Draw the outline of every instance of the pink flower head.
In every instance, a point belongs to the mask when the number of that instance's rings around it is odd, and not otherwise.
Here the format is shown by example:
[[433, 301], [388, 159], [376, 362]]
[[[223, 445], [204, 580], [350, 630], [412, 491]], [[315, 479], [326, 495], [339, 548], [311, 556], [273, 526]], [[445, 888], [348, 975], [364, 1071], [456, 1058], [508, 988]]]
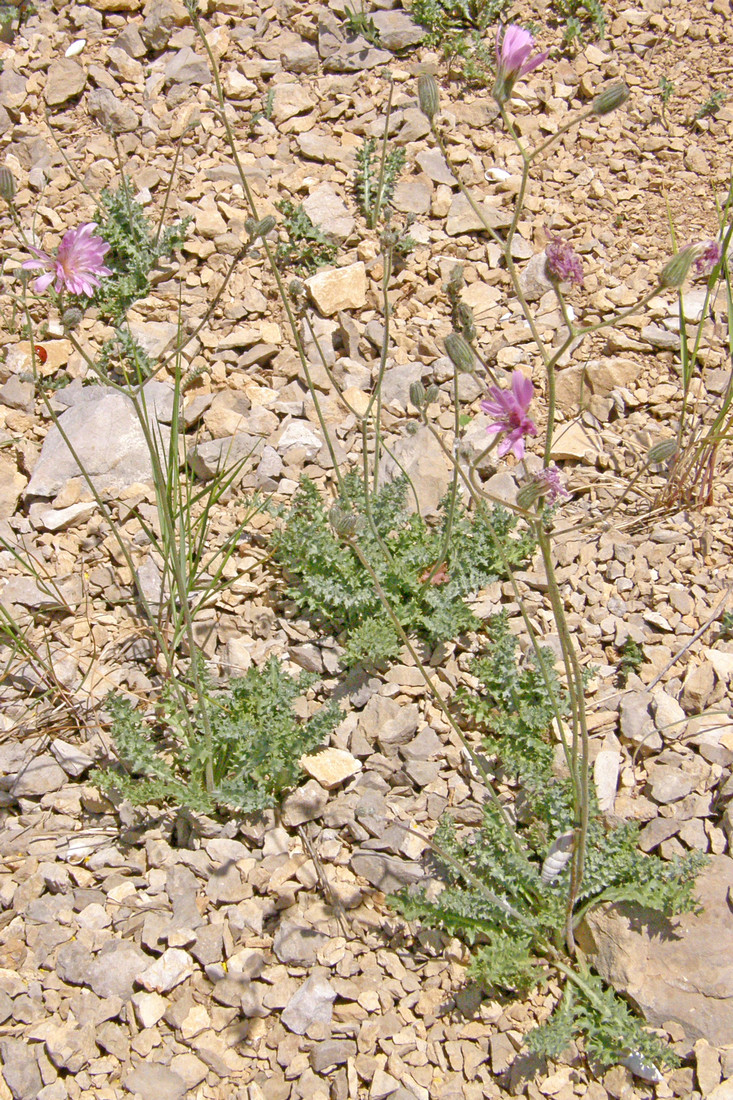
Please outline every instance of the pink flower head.
[[702, 249], [694, 262], [694, 266], [695, 270], [698, 275], [709, 275], [720, 261], [722, 254], [722, 243], [712, 240], [699, 244], [696, 249]]
[[552, 236], [545, 250], [547, 275], [554, 282], [569, 282], [579, 286], [583, 285], [584, 279], [581, 261], [570, 244], [558, 236]]
[[90, 222], [66, 233], [59, 246], [55, 257], [37, 248], [29, 246], [38, 258], [24, 261], [21, 267], [28, 270], [38, 269], [44, 272], [34, 283], [35, 293], [43, 293], [55, 279], [55, 291], [66, 290], [73, 294], [84, 294], [91, 297], [100, 285], [99, 277], [111, 275], [112, 271], [103, 264], [103, 258], [111, 246], [100, 237], [92, 235], [97, 224]]
[[530, 56], [534, 47], [534, 39], [531, 33], [513, 24], [504, 29], [503, 37], [501, 27], [497, 30], [496, 52], [497, 76], [493, 91], [494, 98], [500, 103], [504, 103], [510, 98], [514, 84], [519, 78], [531, 72], [546, 60], [549, 55], [549, 50], [539, 53], [534, 58]]
[[497, 451], [498, 456], [502, 457], [511, 451], [519, 461], [525, 456], [524, 439], [525, 435], [537, 435], [536, 423], [526, 414], [533, 396], [533, 384], [518, 370], [514, 370], [512, 377], [510, 390], [502, 390], [497, 387], [490, 387], [490, 398], [481, 401], [481, 409], [494, 419], [487, 427], [488, 434], [499, 434], [506, 433], [506, 438], [500, 442]]

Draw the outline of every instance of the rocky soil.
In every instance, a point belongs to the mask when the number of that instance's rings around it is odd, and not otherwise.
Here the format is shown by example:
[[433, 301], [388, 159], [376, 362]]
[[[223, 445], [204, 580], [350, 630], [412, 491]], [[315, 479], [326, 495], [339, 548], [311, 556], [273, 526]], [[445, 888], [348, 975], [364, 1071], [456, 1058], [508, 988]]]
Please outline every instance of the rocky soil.
[[[23, 252], [9, 218], [2, 217], [4, 352], [0, 366], [0, 518], [3, 609], [22, 627], [28, 646], [4, 671], [0, 753], [0, 1100], [239, 1099], [471, 1100], [518, 1095], [539, 1098], [733, 1097], [732, 764], [733, 644], [719, 632], [733, 582], [729, 448], [722, 446], [714, 503], [695, 511], [654, 510], [661, 474], [647, 475], [620, 501], [652, 442], [671, 434], [680, 409], [679, 316], [671, 293], [570, 357], [558, 377], [560, 422], [554, 453], [572, 495], [558, 523], [557, 572], [583, 664], [594, 667], [589, 692], [596, 786], [609, 815], [642, 822], [641, 846], [668, 858], [695, 848], [711, 855], [698, 887], [704, 911], [681, 919], [666, 939], [622, 908], [593, 918], [585, 934], [601, 968], [669, 1039], [684, 1062], [655, 1087], [620, 1066], [594, 1077], [576, 1049], [562, 1063], [536, 1063], [522, 1049], [523, 1034], [547, 1015], [559, 992], [552, 984], [523, 1002], [483, 997], [465, 981], [468, 952], [458, 940], [405, 925], [385, 904], [384, 894], [426, 876], [426, 844], [401, 826], [430, 832], [445, 809], [467, 825], [479, 821], [482, 791], [408, 655], [387, 672], [347, 683], [342, 724], [278, 813], [216, 821], [110, 802], [88, 783], [89, 769], [111, 751], [99, 705], [112, 688], [149, 700], [159, 682], [149, 638], [132, 601], [131, 576], [32, 379], [30, 347], [8, 296]], [[0, 44], [0, 159], [16, 176], [21, 221], [47, 248], [95, 212], [93, 197], [118, 178], [117, 151], [153, 219], [160, 212], [180, 142], [168, 216], [194, 219], [182, 252], [156, 272], [150, 294], [130, 312], [131, 329], [157, 363], [175, 350], [181, 300], [185, 365], [201, 372], [188, 398], [189, 458], [203, 477], [225, 456], [256, 450], [236, 491], [214, 519], [214, 535], [223, 539], [245, 513], [244, 493], [256, 487], [287, 503], [303, 472], [330, 486], [331, 461], [266, 261], [252, 253], [229, 279], [212, 314], [199, 324], [245, 239], [248, 212], [213, 99], [209, 68], [179, 0], [91, 0], [87, 5], [42, 1], [12, 44]], [[373, 11], [383, 48], [345, 34], [342, 4], [216, 0], [206, 16], [243, 165], [263, 218], [284, 198], [299, 204], [340, 245], [333, 264], [306, 282], [312, 324], [354, 408], [362, 407], [379, 366], [382, 261], [353, 196], [354, 159], [366, 136], [381, 136], [391, 73], [393, 141], [406, 150], [406, 169], [393, 197], [396, 219], [411, 218], [416, 247], [390, 285], [391, 343], [384, 383], [383, 430], [416, 481], [424, 510], [434, 510], [448, 483], [449, 467], [425, 430], [409, 433], [411, 381], [443, 385], [430, 416], [448, 433], [454, 423], [443, 340], [451, 325], [442, 285], [460, 261], [483, 355], [498, 371], [541, 366], [498, 256], [456, 187], [417, 107], [416, 73], [433, 71], [440, 80], [446, 140], [465, 181], [498, 217], [510, 212], [522, 165], [487, 92], [451, 80], [445, 60], [401, 9], [381, 0]], [[730, 0], [612, 0], [606, 38], [554, 57], [517, 89], [516, 124], [527, 141], [544, 138], [611, 80], [626, 79], [633, 95], [622, 111], [571, 130], [543, 164], [530, 188], [514, 252], [541, 331], [551, 343], [563, 324], [538, 258], [551, 232], [566, 235], [582, 255], [587, 281], [569, 297], [575, 311], [596, 314], [635, 302], [670, 254], [668, 207], [681, 243], [717, 235], [716, 205], [728, 192], [733, 108], [693, 122], [696, 109], [731, 77]], [[160, 572], [133, 511], [154, 516], [149, 459], [124, 399], [83, 385], [88, 366], [50, 315], [42, 368], [55, 410], [132, 546], [152, 600], [160, 590]], [[231, 585], [201, 622], [199, 640], [215, 673], [226, 678], [276, 654], [337, 684], [338, 649], [297, 616], [261, 559], [268, 518], [258, 516], [229, 566]], [[702, 283], [689, 283], [685, 301], [691, 327], [701, 324], [702, 378], [692, 386], [696, 410], [713, 410], [728, 386], [728, 338], [722, 299], [704, 319]], [[315, 386], [344, 465], [360, 456], [358, 424], [334, 392], [311, 339], [307, 344]], [[557, 648], [542, 571], [535, 561], [518, 579], [535, 627]], [[446, 691], [465, 681], [477, 638], [443, 647], [439, 664]], [[562, 31], [541, 2], [512, 8], [513, 19], [535, 22], [541, 46], [559, 46]], [[524, 471], [511, 460], [481, 469], [488, 491], [511, 500]], [[512, 588], [498, 582], [478, 594], [474, 606], [485, 617], [504, 607], [523, 632]], [[486, 443], [478, 384], [464, 375], [461, 397], [474, 419], [466, 438], [476, 454]], [[623, 688], [617, 683], [618, 648], [628, 637], [643, 644], [645, 662]], [[170, 375], [164, 368], [148, 389], [161, 425], [170, 421]], [[110, 333], [91, 309], [79, 328], [82, 345], [97, 349]], [[663, 112], [660, 78], [676, 86]], [[31, 554], [42, 584], [19, 566]]]

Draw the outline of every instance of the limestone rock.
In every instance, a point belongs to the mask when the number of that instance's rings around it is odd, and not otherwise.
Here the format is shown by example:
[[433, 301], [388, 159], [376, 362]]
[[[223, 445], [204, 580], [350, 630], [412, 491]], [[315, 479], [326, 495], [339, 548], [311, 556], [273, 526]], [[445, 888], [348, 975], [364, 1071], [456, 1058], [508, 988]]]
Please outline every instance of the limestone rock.
[[205, 85], [211, 81], [211, 73], [206, 59], [196, 53], [191, 47], [186, 46], [177, 51], [165, 68], [165, 78], [166, 84], [188, 84]]
[[633, 903], [620, 903], [594, 910], [587, 916], [578, 932], [578, 942], [604, 978], [639, 1007], [650, 1024], [657, 1027], [672, 1019], [681, 1024], [689, 1040], [705, 1039], [715, 1048], [733, 1043], [733, 932], [728, 899], [733, 887], [733, 860], [726, 856], [713, 856], [698, 879], [696, 893], [703, 910], [700, 914], [687, 913], [669, 920], [657, 912]]
[[[440, 503], [448, 490], [452, 476], [452, 465], [427, 427], [422, 425], [413, 435], [405, 436], [394, 445], [394, 455], [400, 466], [389, 457], [385, 461], [384, 466], [385, 476], [391, 480], [406, 473], [415, 486], [421, 514], [428, 515], [436, 513]], [[407, 499], [408, 507], [415, 507], [410, 493]]]
[[332, 1007], [337, 994], [323, 977], [314, 975], [306, 980], [292, 997], [281, 1014], [281, 1020], [290, 1031], [302, 1035], [314, 1022], [330, 1023], [332, 1018]]
[[108, 88], [97, 87], [89, 95], [87, 103], [89, 113], [105, 129], [117, 134], [137, 131], [140, 125], [140, 121], [136, 112], [127, 101], [118, 97]]
[[143, 1062], [125, 1078], [125, 1086], [131, 1093], [139, 1095], [145, 1100], [182, 1100], [188, 1093], [187, 1083], [176, 1073], [167, 1067], [159, 1064]]
[[303, 209], [313, 224], [326, 233], [341, 241], [346, 240], [354, 230], [355, 220], [343, 200], [336, 192], [329, 183], [325, 182], [315, 187], [303, 202]]
[[300, 83], [276, 85], [272, 105], [271, 120], [276, 124], [282, 123], [298, 115], [311, 111], [316, 105], [315, 101], [306, 88]]
[[361, 770], [362, 763], [348, 751], [335, 748], [327, 748], [320, 752], [312, 755], [303, 756], [300, 761], [302, 767], [310, 775], [323, 787], [327, 790], [333, 789]]
[[379, 43], [385, 50], [398, 51], [418, 45], [423, 39], [427, 32], [425, 28], [417, 24], [407, 12], [399, 10], [381, 10], [373, 13], [371, 17], [379, 33]]
[[151, 0], [146, 6], [145, 18], [140, 28], [141, 37], [150, 50], [159, 51], [166, 48], [175, 29], [185, 25], [189, 18], [184, 5], [180, 0]]
[[7, 453], [0, 453], [0, 519], [8, 519], [14, 512], [19, 498], [26, 484], [26, 479], [19, 471], [15, 462]]
[[506, 229], [511, 223], [511, 216], [499, 208], [488, 203], [477, 203], [485, 220], [478, 216], [471, 205], [463, 194], [459, 193], [453, 198], [446, 222], [446, 231], [450, 237], [475, 232], [487, 232], [486, 225], [495, 230]]
[[44, 94], [46, 102], [49, 107], [58, 106], [78, 96], [84, 89], [86, 82], [86, 74], [83, 68], [72, 58], [61, 58], [54, 61], [49, 67]]
[[165, 993], [174, 988], [192, 974], [194, 970], [193, 962], [187, 952], [179, 948], [169, 948], [149, 967], [138, 976], [138, 982], [149, 992]]
[[[102, 386], [88, 388], [88, 397], [61, 414], [59, 422], [84, 468], [100, 493], [117, 493], [135, 483], [149, 481], [152, 476], [151, 460], [141, 425], [130, 399], [119, 393], [106, 391]], [[48, 498], [55, 496], [71, 478], [81, 477], [81, 471], [59, 430], [54, 425], [48, 433], [26, 491], [26, 496]], [[171, 387], [153, 381], [146, 386], [148, 408], [154, 422], [156, 402], [170, 400]], [[168, 447], [168, 433], [164, 426], [159, 426], [164, 448]]]
[[273, 941], [273, 951], [280, 962], [290, 966], [303, 967], [314, 965], [317, 960], [317, 954], [319, 950], [328, 940], [327, 936], [313, 928], [290, 921], [283, 921], [279, 926]]
[[593, 464], [602, 452], [603, 448], [603, 443], [599, 433], [578, 421], [574, 421], [566, 426], [562, 425], [558, 427], [553, 438], [551, 456], [552, 460], [573, 460]]
[[341, 310], [357, 309], [365, 307], [367, 290], [366, 269], [364, 263], [360, 261], [342, 268], [332, 268], [318, 272], [305, 281], [306, 288], [317, 309], [325, 316], [331, 316]]

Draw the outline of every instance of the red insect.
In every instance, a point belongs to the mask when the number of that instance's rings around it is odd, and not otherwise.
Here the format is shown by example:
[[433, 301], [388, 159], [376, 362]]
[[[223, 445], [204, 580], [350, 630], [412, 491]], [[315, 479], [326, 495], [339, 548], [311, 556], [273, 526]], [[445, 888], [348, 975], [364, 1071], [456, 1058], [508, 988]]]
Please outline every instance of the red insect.
[[47, 360], [48, 356], [46, 349], [39, 345], [35, 345], [35, 355], [41, 365], [45, 364]]

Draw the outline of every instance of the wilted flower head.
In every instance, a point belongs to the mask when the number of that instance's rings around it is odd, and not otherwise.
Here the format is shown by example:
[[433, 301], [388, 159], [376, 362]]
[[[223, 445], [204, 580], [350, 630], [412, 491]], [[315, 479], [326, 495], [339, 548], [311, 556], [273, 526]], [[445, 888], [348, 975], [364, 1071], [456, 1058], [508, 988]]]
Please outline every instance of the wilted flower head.
[[677, 288], [681, 286], [689, 273], [690, 269], [694, 264], [696, 273], [702, 275], [709, 275], [721, 258], [722, 252], [721, 243], [711, 240], [688, 245], [675, 254], [667, 263], [660, 274], [660, 285], [664, 287]]
[[709, 275], [720, 261], [722, 253], [722, 246], [719, 241], [710, 240], [695, 247], [704, 249], [694, 261], [695, 272], [699, 275]]
[[570, 282], [582, 287], [584, 279], [581, 261], [570, 244], [558, 236], [552, 236], [546, 248], [546, 273], [552, 282]]
[[569, 499], [570, 495], [563, 485], [561, 472], [555, 464], [546, 467], [537, 475], [539, 480], [546, 488], [547, 499], [550, 504], [554, 504], [560, 500]]
[[544, 62], [549, 55], [549, 50], [537, 54], [534, 58], [530, 56], [534, 47], [534, 39], [531, 33], [513, 24], [504, 29], [503, 37], [501, 26], [497, 32], [496, 51], [497, 75], [493, 91], [494, 98], [500, 103], [504, 103], [510, 98], [514, 84], [517, 79], [531, 72]]
[[84, 294], [91, 297], [100, 284], [99, 277], [111, 275], [112, 271], [103, 264], [103, 258], [111, 246], [100, 237], [92, 235], [97, 224], [90, 222], [66, 233], [59, 246], [55, 257], [44, 251], [30, 246], [38, 258], [24, 261], [22, 268], [28, 270], [39, 270], [46, 272], [35, 280], [34, 287], [36, 293], [43, 293], [55, 279], [55, 288], [57, 292], [65, 290], [73, 294]]
[[494, 419], [487, 427], [488, 434], [506, 434], [506, 438], [499, 443], [497, 453], [501, 458], [510, 451], [520, 460], [525, 456], [524, 436], [537, 434], [536, 424], [527, 414], [533, 395], [533, 384], [519, 370], [515, 370], [512, 375], [511, 388], [505, 391], [493, 386], [489, 389], [490, 397], [481, 401], [481, 409]]

